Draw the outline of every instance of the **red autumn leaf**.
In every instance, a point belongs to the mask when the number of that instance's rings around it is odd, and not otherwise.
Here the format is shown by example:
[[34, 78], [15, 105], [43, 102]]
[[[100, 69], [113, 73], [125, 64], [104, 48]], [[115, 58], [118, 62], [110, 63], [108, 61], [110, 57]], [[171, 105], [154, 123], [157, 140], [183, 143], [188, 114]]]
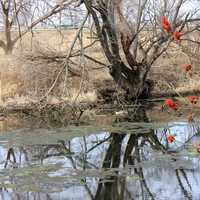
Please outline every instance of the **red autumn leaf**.
[[197, 104], [198, 100], [198, 97], [196, 96], [188, 96], [187, 98], [190, 103], [193, 104]]
[[180, 31], [174, 31], [172, 35], [174, 40], [179, 41], [181, 40], [181, 37], [182, 35]]
[[165, 16], [162, 16], [161, 19], [162, 27], [165, 32], [170, 32], [171, 28], [170, 22], [168, 20]]
[[175, 140], [175, 136], [170, 134], [170, 135], [167, 136], [167, 139], [168, 143], [173, 143]]
[[190, 64], [185, 64], [182, 66], [185, 72], [190, 72], [192, 69], [192, 65]]
[[178, 108], [177, 102], [176, 104], [172, 99], [166, 99], [164, 103], [164, 105], [174, 110], [177, 110]]

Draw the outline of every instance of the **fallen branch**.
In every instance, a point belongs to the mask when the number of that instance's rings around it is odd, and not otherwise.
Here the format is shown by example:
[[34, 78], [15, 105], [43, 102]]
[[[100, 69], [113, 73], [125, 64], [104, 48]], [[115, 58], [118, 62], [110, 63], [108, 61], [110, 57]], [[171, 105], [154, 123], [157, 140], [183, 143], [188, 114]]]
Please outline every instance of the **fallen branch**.
[[83, 20], [82, 25], [81, 23], [80, 27], [77, 32], [70, 47], [67, 55], [64, 62], [62, 63], [61, 68], [56, 77], [53, 83], [49, 89], [46, 93], [40, 100], [41, 101], [42, 101], [46, 98], [47, 98], [50, 93], [54, 88], [59, 78], [63, 71], [68, 65], [68, 60], [70, 57], [72, 53], [72, 52], [77, 40], [78, 39], [81, 32], [83, 28], [85, 23], [86, 23], [88, 16], [88, 11], [84, 19]]

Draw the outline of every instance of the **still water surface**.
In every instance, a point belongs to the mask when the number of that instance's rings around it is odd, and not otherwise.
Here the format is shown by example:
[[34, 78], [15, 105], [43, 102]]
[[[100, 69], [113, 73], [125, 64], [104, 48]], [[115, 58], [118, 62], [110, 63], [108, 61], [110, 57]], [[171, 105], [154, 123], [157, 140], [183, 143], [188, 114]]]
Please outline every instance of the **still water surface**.
[[[39, 128], [35, 129], [29, 128], [24, 128], [2, 131], [0, 135], [0, 199], [5, 200], [96, 200], [147, 200], [151, 199], [162, 200], [183, 200], [185, 199], [200, 200], [200, 157], [198, 152], [194, 149], [193, 144], [200, 142], [199, 129], [200, 125], [197, 121], [191, 124], [181, 121], [177, 122], [161, 123], [149, 123], [117, 122], [111, 126], [105, 125], [71, 126], [66, 128], [44, 129]], [[170, 134], [175, 135], [176, 140], [172, 143], [168, 143], [166, 138]]]

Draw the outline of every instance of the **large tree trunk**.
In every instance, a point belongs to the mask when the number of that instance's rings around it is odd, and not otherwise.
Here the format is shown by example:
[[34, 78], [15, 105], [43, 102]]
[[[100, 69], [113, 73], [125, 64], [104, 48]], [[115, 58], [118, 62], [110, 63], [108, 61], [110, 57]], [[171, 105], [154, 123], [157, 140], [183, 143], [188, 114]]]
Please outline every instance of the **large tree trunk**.
[[11, 37], [11, 22], [10, 24], [8, 13], [7, 13], [5, 21], [5, 32], [6, 44], [6, 48], [4, 50], [6, 55], [7, 54], [11, 54], [13, 49], [13, 45], [14, 47]]
[[0, 47], [2, 47], [6, 55], [7, 54], [11, 54], [13, 49], [14, 43], [11, 38], [11, 23], [9, 17], [9, 3], [8, 5], [1, 3], [2, 7], [2, 10], [4, 15], [5, 31], [4, 29], [5, 35], [5, 43], [4, 41], [0, 41]]
[[13, 42], [9, 42], [9, 41], [5, 43], [4, 41], [0, 40], [0, 48], [2, 48], [5, 54], [5, 55], [12, 54], [13, 48], [14, 47], [14, 43]]
[[120, 88], [121, 88], [126, 91], [127, 97], [129, 99], [145, 98], [151, 95], [150, 94], [150, 93], [153, 88], [153, 81], [147, 80], [146, 81], [147, 72], [142, 70], [144, 66], [140, 66], [135, 70], [129, 68], [122, 62], [118, 65], [120, 66], [110, 66], [110, 73], [113, 78]]
[[[129, 50], [133, 48], [132, 47], [134, 40], [137, 37], [129, 35], [129, 33], [124, 30], [122, 30], [126, 32], [118, 32], [118, 29], [116, 25], [115, 12], [115, 1], [110, 1], [105, 3], [104, 5], [99, 3], [97, 7], [98, 13], [93, 7], [92, 2], [88, 0], [89, 1], [85, 1], [85, 5], [90, 13], [92, 15], [97, 32], [97, 34], [104, 52], [111, 65], [110, 68], [110, 73], [114, 80], [120, 87], [126, 91], [128, 99], [135, 99], [147, 96], [150, 90], [146, 80], [148, 72], [150, 69], [151, 63], [148, 63], [145, 56], [141, 59], [137, 59], [137, 51]], [[123, 58], [122, 53], [125, 55], [125, 59]]]
[[11, 43], [7, 43], [7, 45], [5, 49], [4, 50], [5, 54], [8, 55], [12, 54], [13, 48], [13, 44]]

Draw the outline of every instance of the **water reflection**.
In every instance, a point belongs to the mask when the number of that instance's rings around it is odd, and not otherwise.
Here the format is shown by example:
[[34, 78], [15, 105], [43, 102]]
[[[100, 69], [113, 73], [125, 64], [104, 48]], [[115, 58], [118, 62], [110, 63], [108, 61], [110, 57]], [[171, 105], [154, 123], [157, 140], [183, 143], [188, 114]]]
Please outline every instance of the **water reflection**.
[[[194, 136], [199, 130], [196, 124], [189, 125], [185, 123], [177, 123], [166, 124], [165, 127], [154, 127], [149, 123], [144, 111], [139, 111], [129, 115], [130, 118], [124, 123], [115, 124], [115, 127], [121, 127], [110, 132], [99, 132], [94, 134], [77, 137], [70, 139], [60, 139], [50, 144], [45, 142], [40, 137], [40, 142], [34, 144], [26, 142], [13, 145], [9, 138], [0, 138], [0, 152], [1, 156], [0, 165], [1, 169], [0, 174], [1, 200], [20, 199], [32, 199], [36, 200], [43, 199], [56, 199], [114, 200], [123, 200], [134, 199], [143, 200], [154, 199], [159, 200], [168, 199], [172, 200], [187, 199], [199, 199], [200, 194], [199, 190], [200, 182], [200, 165], [198, 154], [192, 150], [191, 145], [193, 141], [198, 140], [198, 136]], [[169, 144], [166, 139], [166, 135], [171, 132], [177, 133], [177, 143]], [[142, 117], [143, 123], [140, 123]], [[44, 137], [46, 141], [49, 138]], [[16, 141], [21, 140], [18, 137]]]

